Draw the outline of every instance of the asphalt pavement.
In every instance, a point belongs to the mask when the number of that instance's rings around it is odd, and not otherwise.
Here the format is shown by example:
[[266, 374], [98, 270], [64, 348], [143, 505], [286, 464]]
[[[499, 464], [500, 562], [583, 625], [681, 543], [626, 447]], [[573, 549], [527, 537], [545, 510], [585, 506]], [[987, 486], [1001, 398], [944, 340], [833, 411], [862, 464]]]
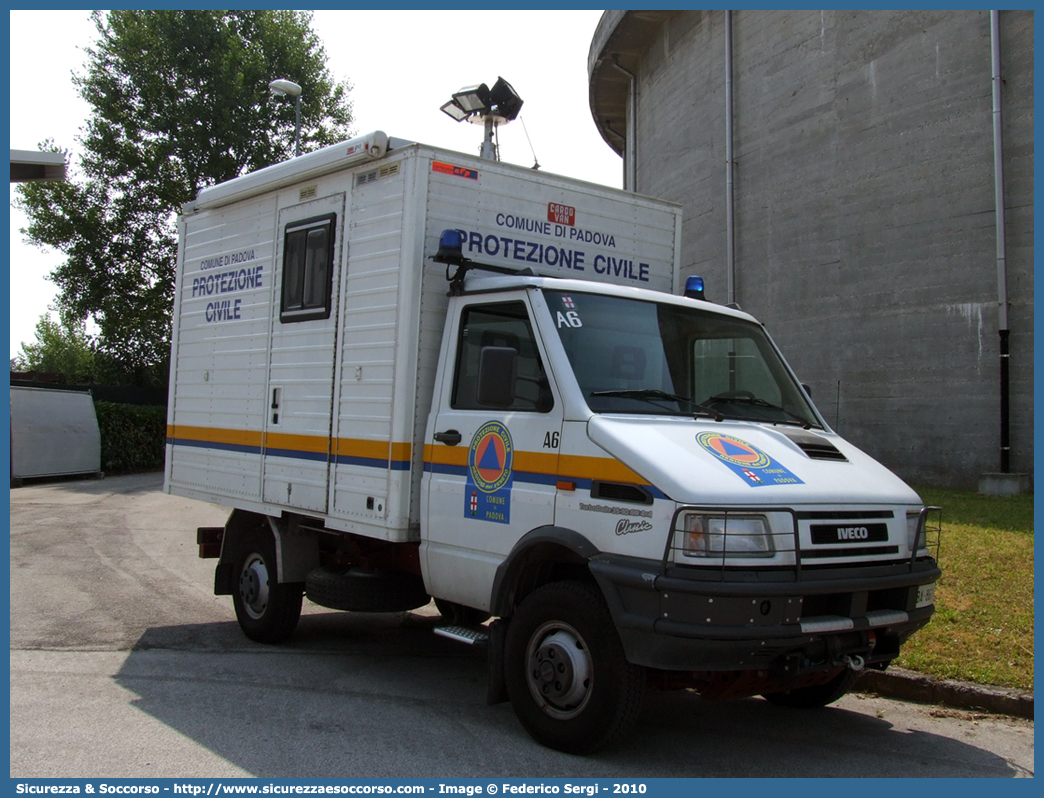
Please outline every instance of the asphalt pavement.
[[902, 777], [1016, 777], [1033, 775], [1033, 721], [857, 694], [830, 707], [811, 711], [787, 710], [757, 698], [710, 703], [687, 691], [652, 693], [633, 732], [621, 744], [590, 757], [576, 757], [544, 749], [528, 737], [507, 705], [485, 706], [485, 665], [482, 653], [432, 634], [439, 617], [433, 605], [414, 612], [389, 614], [336, 613], [309, 604], [292, 641], [274, 648], [249, 642], [239, 631], [229, 598], [212, 595], [213, 563], [196, 557], [195, 529], [224, 523], [226, 508], [162, 494], [162, 475], [146, 474], [93, 480], [32, 484], [11, 491], [11, 777], [531, 777]]

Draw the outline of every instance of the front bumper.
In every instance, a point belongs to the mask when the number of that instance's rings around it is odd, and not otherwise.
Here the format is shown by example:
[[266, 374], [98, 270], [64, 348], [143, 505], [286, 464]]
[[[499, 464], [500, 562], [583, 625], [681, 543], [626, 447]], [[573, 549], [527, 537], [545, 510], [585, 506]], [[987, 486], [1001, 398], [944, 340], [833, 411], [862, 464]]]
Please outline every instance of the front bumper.
[[869, 664], [886, 663], [898, 654], [900, 645], [915, 631], [928, 623], [935, 605], [916, 606], [919, 586], [935, 583], [942, 574], [932, 557], [895, 564], [821, 569], [709, 571], [692, 567], [674, 567], [663, 570], [662, 563], [599, 553], [588, 563], [606, 598], [630, 662], [662, 670], [697, 671], [784, 669], [790, 674], [834, 667], [842, 654], [857, 653]]

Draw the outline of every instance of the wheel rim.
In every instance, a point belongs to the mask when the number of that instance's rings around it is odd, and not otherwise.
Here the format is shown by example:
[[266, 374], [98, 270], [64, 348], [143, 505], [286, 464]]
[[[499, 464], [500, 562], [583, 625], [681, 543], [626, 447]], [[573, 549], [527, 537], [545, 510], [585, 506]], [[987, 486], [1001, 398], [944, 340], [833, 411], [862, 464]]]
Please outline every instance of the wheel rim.
[[589, 700], [593, 683], [593, 666], [588, 648], [584, 640], [574, 628], [562, 622], [553, 621], [544, 624], [532, 635], [527, 649], [526, 666], [527, 683], [532, 696], [545, 713], [557, 719], [568, 719], [581, 713]]
[[261, 618], [266, 610], [269, 598], [269, 579], [268, 570], [264, 560], [259, 554], [254, 553], [249, 555], [244, 563], [240, 576], [239, 585], [239, 593], [245, 610], [250, 617], [256, 620]]

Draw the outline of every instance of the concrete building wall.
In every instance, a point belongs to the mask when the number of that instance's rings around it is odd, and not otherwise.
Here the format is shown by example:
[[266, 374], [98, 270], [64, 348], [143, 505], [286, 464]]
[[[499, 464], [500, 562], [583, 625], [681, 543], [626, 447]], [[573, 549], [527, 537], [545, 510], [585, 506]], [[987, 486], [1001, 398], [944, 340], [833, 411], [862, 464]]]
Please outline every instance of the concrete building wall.
[[[827, 419], [842, 435], [914, 482], [973, 487], [981, 474], [999, 470], [1000, 425], [998, 308], [989, 11], [831, 12], [740, 11], [732, 12], [736, 301], [765, 323]], [[704, 275], [711, 299], [726, 302], [725, 11], [606, 12], [591, 52], [592, 108], [609, 145], [624, 150], [608, 99], [620, 93], [601, 66], [611, 56], [637, 77], [636, 191], [684, 205], [682, 258], [687, 272]], [[1033, 12], [1001, 12], [1011, 370], [1011, 470], [1033, 472]]]

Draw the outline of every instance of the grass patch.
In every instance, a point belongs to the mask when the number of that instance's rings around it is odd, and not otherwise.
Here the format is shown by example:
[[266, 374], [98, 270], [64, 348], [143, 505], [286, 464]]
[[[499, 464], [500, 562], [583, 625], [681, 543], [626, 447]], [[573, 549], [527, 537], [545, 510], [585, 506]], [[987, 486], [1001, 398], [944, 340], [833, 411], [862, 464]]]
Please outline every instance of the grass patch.
[[949, 521], [958, 524], [995, 530], [1004, 530], [1027, 533], [1032, 537], [1034, 529], [1034, 498], [1032, 494], [1005, 497], [984, 495], [968, 491], [961, 491], [938, 488], [917, 488], [918, 492], [927, 504], [943, 507], [944, 522]]
[[993, 497], [967, 492], [921, 487], [918, 491], [927, 504], [943, 506], [943, 529], [940, 551], [940, 566], [943, 572], [936, 591], [936, 611], [929, 625], [906, 642], [896, 665], [938, 677], [1033, 690], [1034, 682], [1033, 621], [1034, 580], [1033, 571], [1033, 496]]

